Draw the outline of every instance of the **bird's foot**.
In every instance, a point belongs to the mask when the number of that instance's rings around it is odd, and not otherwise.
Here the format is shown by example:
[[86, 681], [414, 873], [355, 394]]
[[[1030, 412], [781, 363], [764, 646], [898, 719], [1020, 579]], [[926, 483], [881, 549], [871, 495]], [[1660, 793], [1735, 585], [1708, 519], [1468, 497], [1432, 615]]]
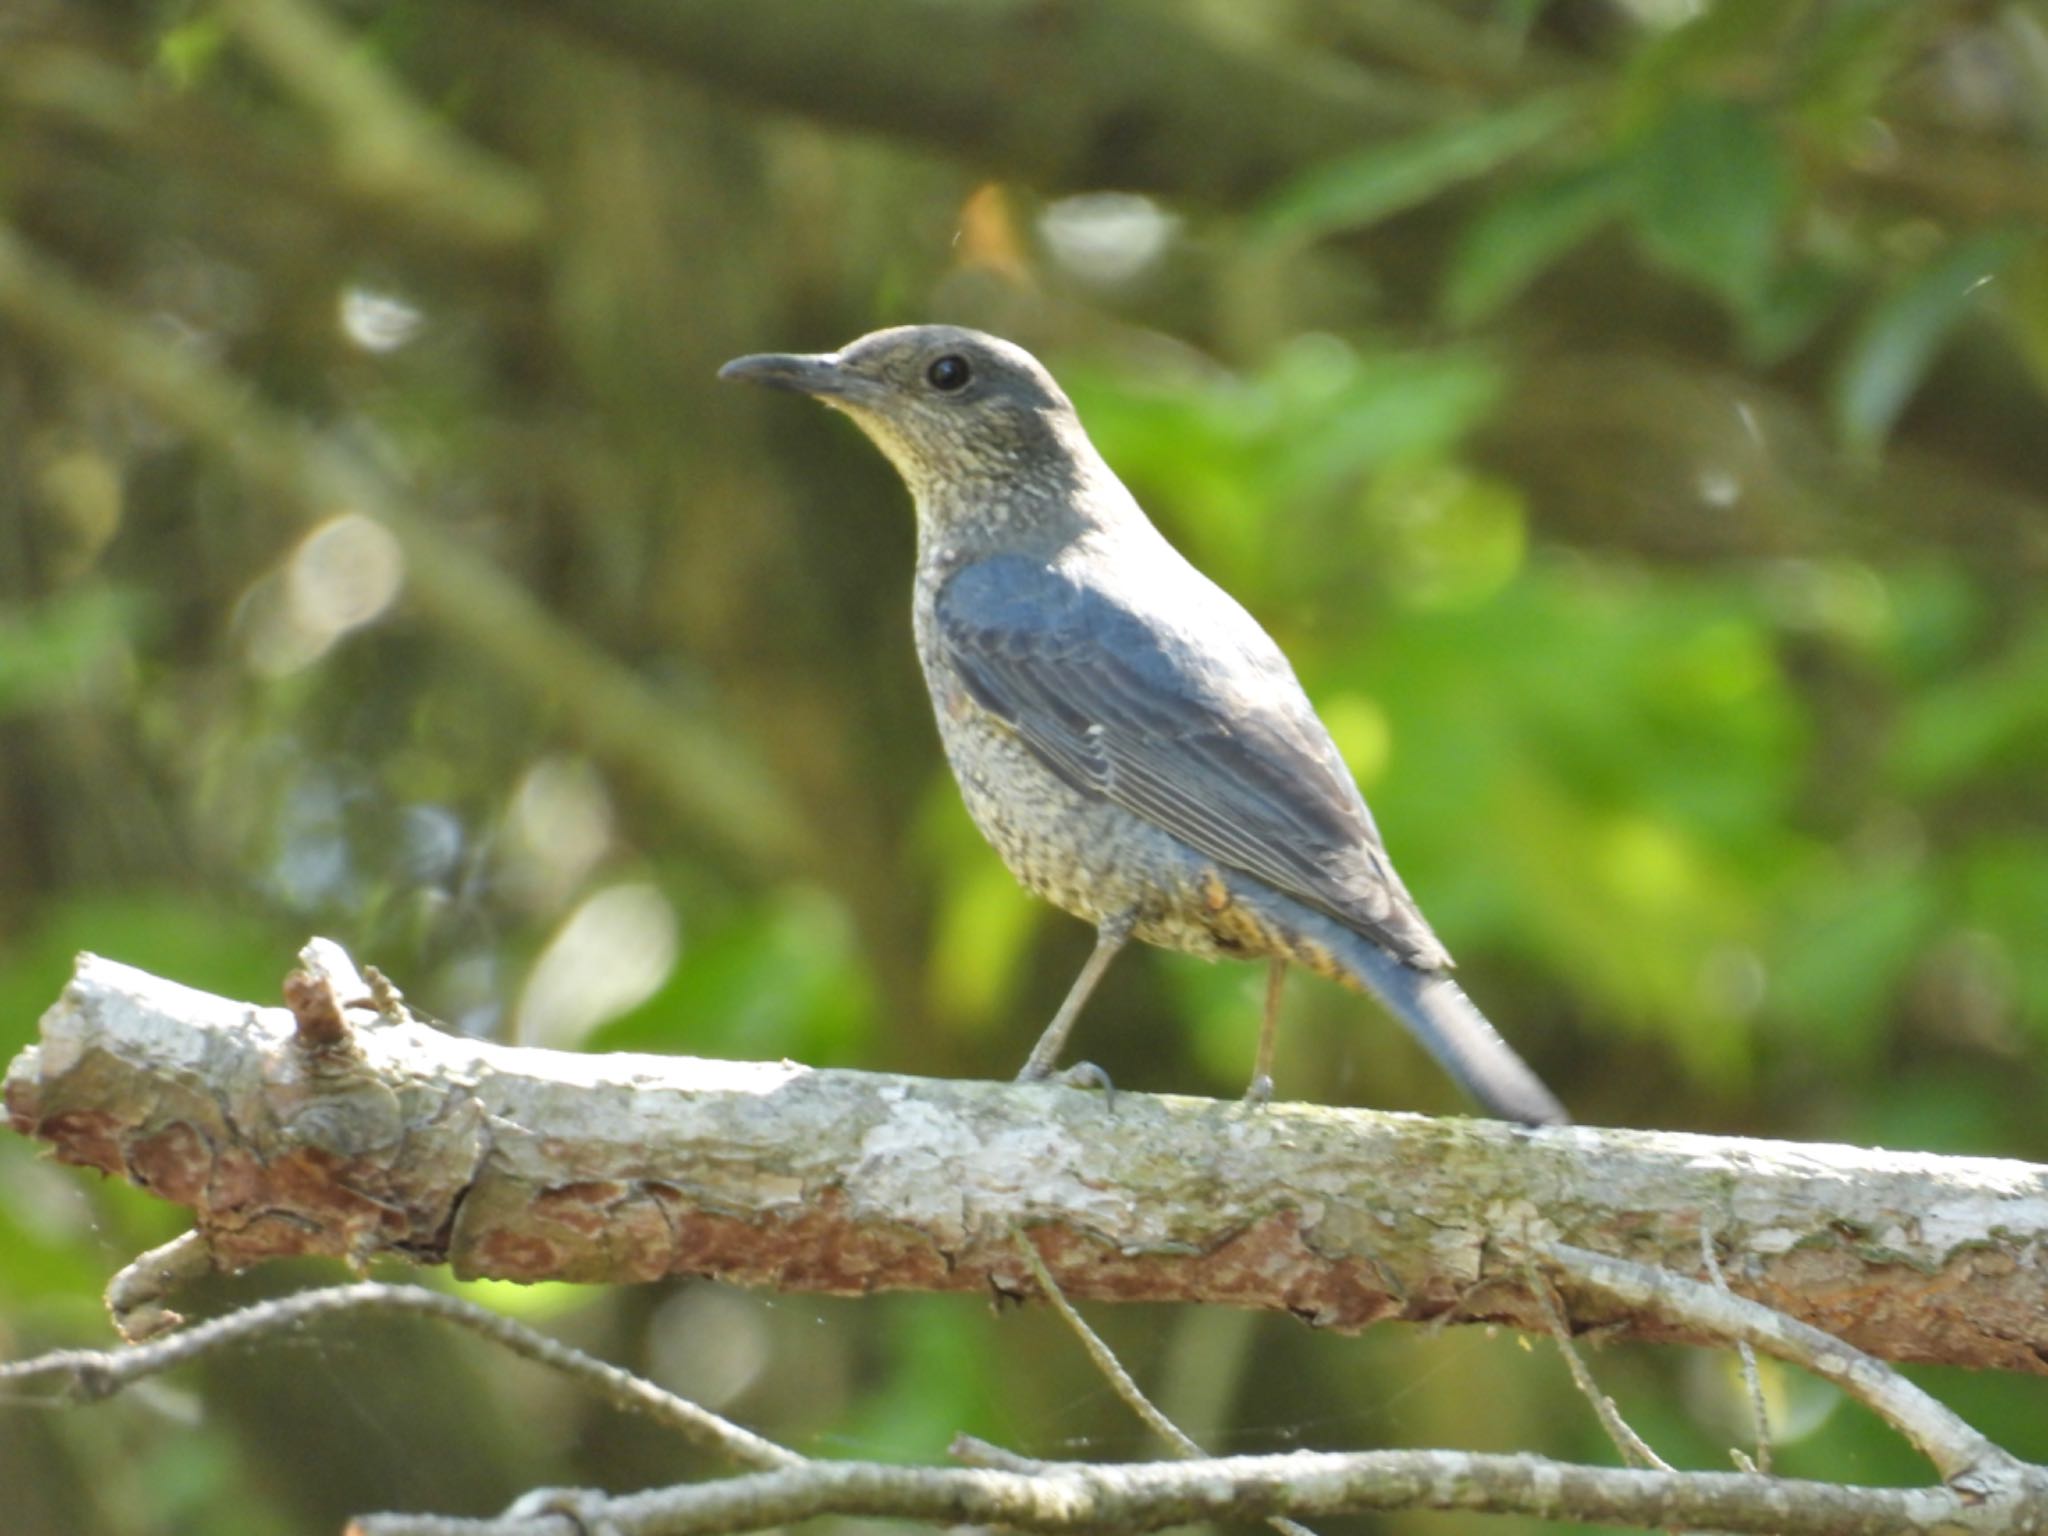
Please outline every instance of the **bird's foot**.
[[1249, 1108], [1260, 1108], [1270, 1103], [1274, 1092], [1274, 1084], [1271, 1076], [1265, 1073], [1259, 1073], [1252, 1078], [1242, 1098], [1242, 1103]]
[[1115, 1093], [1114, 1084], [1106, 1071], [1092, 1062], [1082, 1061], [1071, 1065], [1054, 1076], [1056, 1080], [1068, 1086], [1081, 1089], [1098, 1089], [1103, 1093], [1106, 1109], [1113, 1108]]
[[1018, 1075], [1016, 1082], [1052, 1082], [1079, 1089], [1099, 1089], [1104, 1093], [1105, 1109], [1113, 1109], [1115, 1093], [1114, 1084], [1105, 1070], [1092, 1062], [1082, 1061], [1057, 1071], [1046, 1068], [1036, 1068], [1029, 1064]]

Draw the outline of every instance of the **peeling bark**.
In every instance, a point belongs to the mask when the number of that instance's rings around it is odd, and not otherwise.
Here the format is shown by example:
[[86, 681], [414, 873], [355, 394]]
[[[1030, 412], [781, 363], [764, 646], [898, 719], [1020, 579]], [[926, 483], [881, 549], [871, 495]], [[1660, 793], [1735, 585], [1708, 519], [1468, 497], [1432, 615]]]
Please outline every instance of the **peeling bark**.
[[[915, 1079], [772, 1064], [631, 1055], [592, 1056], [495, 1046], [368, 1010], [345, 985], [346, 1038], [88, 955], [4, 1081], [9, 1123], [68, 1161], [99, 1168], [191, 1208], [217, 1262], [233, 1268], [284, 1255], [404, 1255], [470, 1276], [618, 1282], [689, 1273], [794, 1291], [1031, 1290], [1009, 1232], [1026, 1227], [1060, 1285], [1075, 1299], [1214, 1302], [1291, 1311], [1315, 1325], [1354, 1330], [1384, 1318], [1495, 1322], [1542, 1329], [1518, 1256], [1530, 1245], [1560, 1242], [1692, 1273], [1703, 1219], [1723, 1249], [1731, 1288], [1889, 1359], [2048, 1370], [2048, 1168], [2007, 1161], [1588, 1128], [1547, 1129], [1296, 1105], [1263, 1108], [1125, 1093], [1114, 1104], [1065, 1088]], [[1689, 1335], [1609, 1302], [1570, 1296], [1574, 1326], [1667, 1340]], [[302, 1014], [329, 1026], [319, 994], [293, 989]]]

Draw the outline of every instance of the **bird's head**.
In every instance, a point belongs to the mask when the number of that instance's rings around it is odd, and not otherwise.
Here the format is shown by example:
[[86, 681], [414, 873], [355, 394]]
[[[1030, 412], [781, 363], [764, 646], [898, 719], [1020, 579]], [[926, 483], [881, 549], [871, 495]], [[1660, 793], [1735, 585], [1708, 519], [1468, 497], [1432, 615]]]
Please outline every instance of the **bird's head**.
[[949, 500], [949, 493], [982, 494], [1041, 483], [1046, 491], [1067, 489], [1097, 461], [1066, 395], [1037, 360], [1014, 344], [975, 330], [936, 324], [890, 328], [861, 337], [834, 354], [750, 354], [722, 367], [720, 378], [746, 380], [809, 394], [850, 416], [893, 463], [921, 505]]

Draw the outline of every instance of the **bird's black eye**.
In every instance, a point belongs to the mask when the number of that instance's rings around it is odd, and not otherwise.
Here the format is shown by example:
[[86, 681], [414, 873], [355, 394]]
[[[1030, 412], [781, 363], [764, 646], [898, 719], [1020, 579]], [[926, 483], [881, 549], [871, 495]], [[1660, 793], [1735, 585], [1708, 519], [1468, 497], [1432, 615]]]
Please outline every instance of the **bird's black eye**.
[[945, 354], [934, 360], [926, 369], [926, 378], [932, 387], [942, 392], [954, 392], [965, 386], [971, 378], [971, 368], [966, 359], [958, 354]]

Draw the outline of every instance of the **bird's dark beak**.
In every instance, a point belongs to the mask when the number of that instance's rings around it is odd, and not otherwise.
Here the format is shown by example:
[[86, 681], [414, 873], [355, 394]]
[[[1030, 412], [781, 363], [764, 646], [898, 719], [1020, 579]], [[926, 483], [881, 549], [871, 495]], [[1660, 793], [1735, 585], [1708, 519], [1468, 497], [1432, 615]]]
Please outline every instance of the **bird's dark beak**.
[[858, 402], [874, 391], [873, 383], [843, 367], [837, 354], [753, 354], [732, 360], [721, 367], [717, 376], [722, 380], [740, 380], [811, 395], [829, 403]]

